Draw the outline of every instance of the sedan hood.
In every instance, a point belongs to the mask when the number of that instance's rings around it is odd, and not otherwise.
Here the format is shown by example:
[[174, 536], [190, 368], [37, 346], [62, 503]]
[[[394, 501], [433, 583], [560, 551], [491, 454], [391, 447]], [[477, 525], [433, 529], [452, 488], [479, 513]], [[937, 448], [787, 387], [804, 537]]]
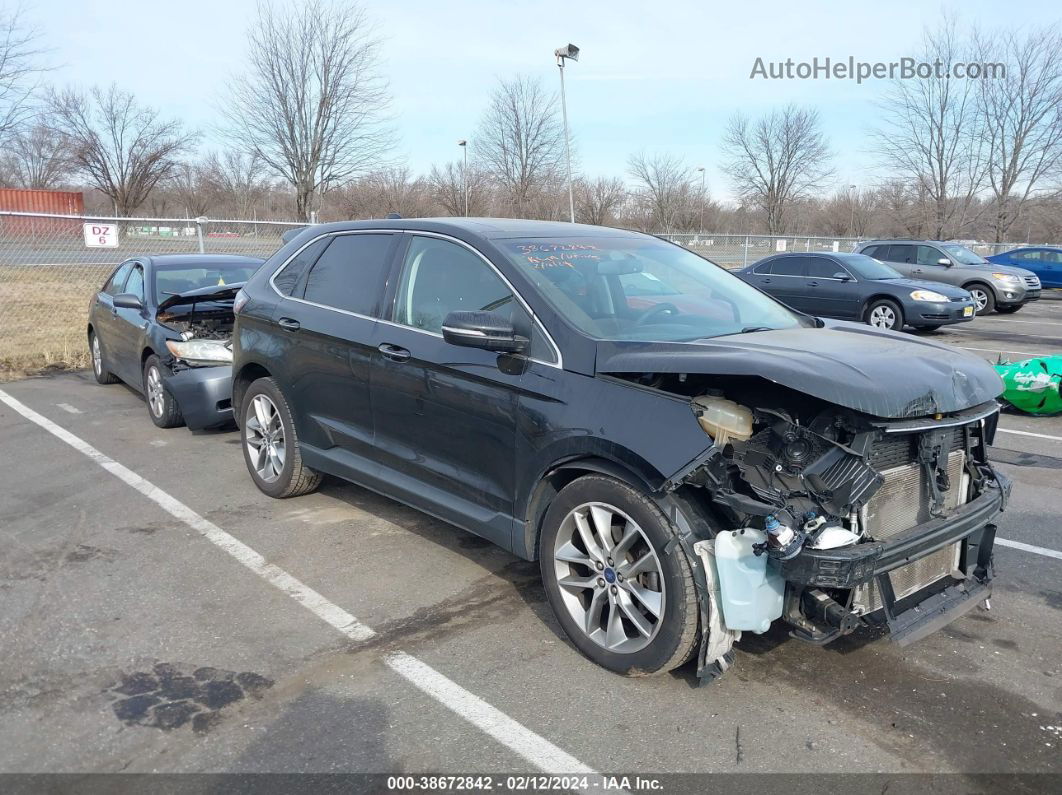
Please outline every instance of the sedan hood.
[[874, 280], [883, 283], [913, 290], [928, 290], [939, 293], [948, 298], [960, 299], [968, 297], [968, 292], [962, 288], [939, 282], [904, 278]]
[[824, 328], [801, 328], [748, 333], [686, 343], [666, 343], [610, 341], [598, 343], [597, 373], [680, 373], [760, 377], [829, 402], [882, 418], [906, 418], [954, 412], [982, 404], [999, 396], [1004, 391], [1001, 379], [986, 361], [952, 347], [899, 333], [879, 331], [860, 324], [823, 320]]
[[214, 302], [232, 302], [237, 292], [244, 286], [245, 282], [238, 282], [224, 285], [212, 285], [169, 296], [158, 305], [158, 313], [164, 313], [173, 308], [181, 305], [202, 304]]

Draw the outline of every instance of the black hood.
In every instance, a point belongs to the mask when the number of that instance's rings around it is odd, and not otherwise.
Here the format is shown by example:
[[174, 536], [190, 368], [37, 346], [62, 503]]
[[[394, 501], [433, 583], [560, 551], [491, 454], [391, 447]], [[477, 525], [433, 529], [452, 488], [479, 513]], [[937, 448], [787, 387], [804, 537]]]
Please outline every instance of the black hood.
[[164, 313], [173, 308], [178, 306], [196, 304], [204, 304], [218, 302], [227, 302], [231, 305], [237, 292], [244, 286], [245, 282], [238, 282], [229, 284], [208, 286], [166, 297], [158, 306], [158, 313]]
[[998, 397], [1004, 389], [1000, 378], [988, 362], [952, 347], [899, 333], [879, 331], [860, 324], [824, 320], [824, 328], [802, 328], [756, 332], [685, 343], [599, 342], [596, 369], [598, 373], [680, 373], [760, 377], [835, 404], [882, 418], [905, 418], [964, 410]]

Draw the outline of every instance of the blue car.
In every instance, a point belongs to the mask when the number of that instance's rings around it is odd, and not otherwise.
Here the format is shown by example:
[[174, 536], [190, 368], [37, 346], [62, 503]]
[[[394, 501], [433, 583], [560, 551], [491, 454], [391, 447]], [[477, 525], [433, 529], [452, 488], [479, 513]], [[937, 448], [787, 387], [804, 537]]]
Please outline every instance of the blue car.
[[1043, 287], [1062, 287], [1062, 248], [1048, 247], [1023, 247], [992, 256], [986, 258], [991, 262], [1004, 265], [1017, 266], [1033, 272], [1039, 277]]

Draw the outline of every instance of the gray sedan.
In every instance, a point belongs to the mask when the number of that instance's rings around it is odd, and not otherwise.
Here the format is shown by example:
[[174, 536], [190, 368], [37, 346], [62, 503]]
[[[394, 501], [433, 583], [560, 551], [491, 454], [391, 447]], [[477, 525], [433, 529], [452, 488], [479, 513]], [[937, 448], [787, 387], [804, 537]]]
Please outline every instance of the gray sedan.
[[841, 253], [794, 253], [775, 254], [737, 272], [741, 278], [796, 310], [812, 315], [864, 322], [882, 329], [899, 330], [906, 326], [929, 331], [943, 326], [972, 320], [977, 309], [969, 292], [961, 288], [932, 282], [907, 279], [891, 267], [865, 255]]

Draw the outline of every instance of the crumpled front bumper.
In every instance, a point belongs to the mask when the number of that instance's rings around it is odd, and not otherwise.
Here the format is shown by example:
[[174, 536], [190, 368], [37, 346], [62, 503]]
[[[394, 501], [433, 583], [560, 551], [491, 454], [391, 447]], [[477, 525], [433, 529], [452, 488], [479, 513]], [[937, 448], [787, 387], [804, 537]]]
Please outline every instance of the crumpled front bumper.
[[[986, 483], [983, 493], [971, 501], [959, 506], [946, 516], [932, 519], [886, 540], [829, 550], [805, 549], [792, 560], [775, 562], [782, 577], [797, 588], [849, 589], [872, 581], [881, 593], [883, 617], [895, 642], [905, 645], [935, 631], [987, 599], [991, 593], [991, 563], [996, 529], [992, 519], [1005, 508], [1011, 491], [1011, 480], [995, 471], [993, 478]], [[960, 568], [963, 579], [946, 581], [946, 586], [927, 596], [914, 595], [898, 600], [893, 592], [889, 573], [958, 542], [963, 542]]]
[[213, 367], [192, 367], [174, 372], [166, 378], [165, 385], [178, 404], [188, 428], [194, 430], [216, 427], [233, 421], [231, 382], [231, 366], [224, 365]]
[[996, 514], [1005, 508], [1011, 489], [1010, 479], [996, 471], [994, 483], [989, 481], [983, 494], [953, 510], [948, 516], [932, 519], [885, 541], [868, 543], [828, 550], [805, 549], [792, 560], [779, 562], [779, 572], [785, 580], [804, 585], [834, 588], [850, 588], [905, 565], [961, 540], [974, 536], [988, 524]]

